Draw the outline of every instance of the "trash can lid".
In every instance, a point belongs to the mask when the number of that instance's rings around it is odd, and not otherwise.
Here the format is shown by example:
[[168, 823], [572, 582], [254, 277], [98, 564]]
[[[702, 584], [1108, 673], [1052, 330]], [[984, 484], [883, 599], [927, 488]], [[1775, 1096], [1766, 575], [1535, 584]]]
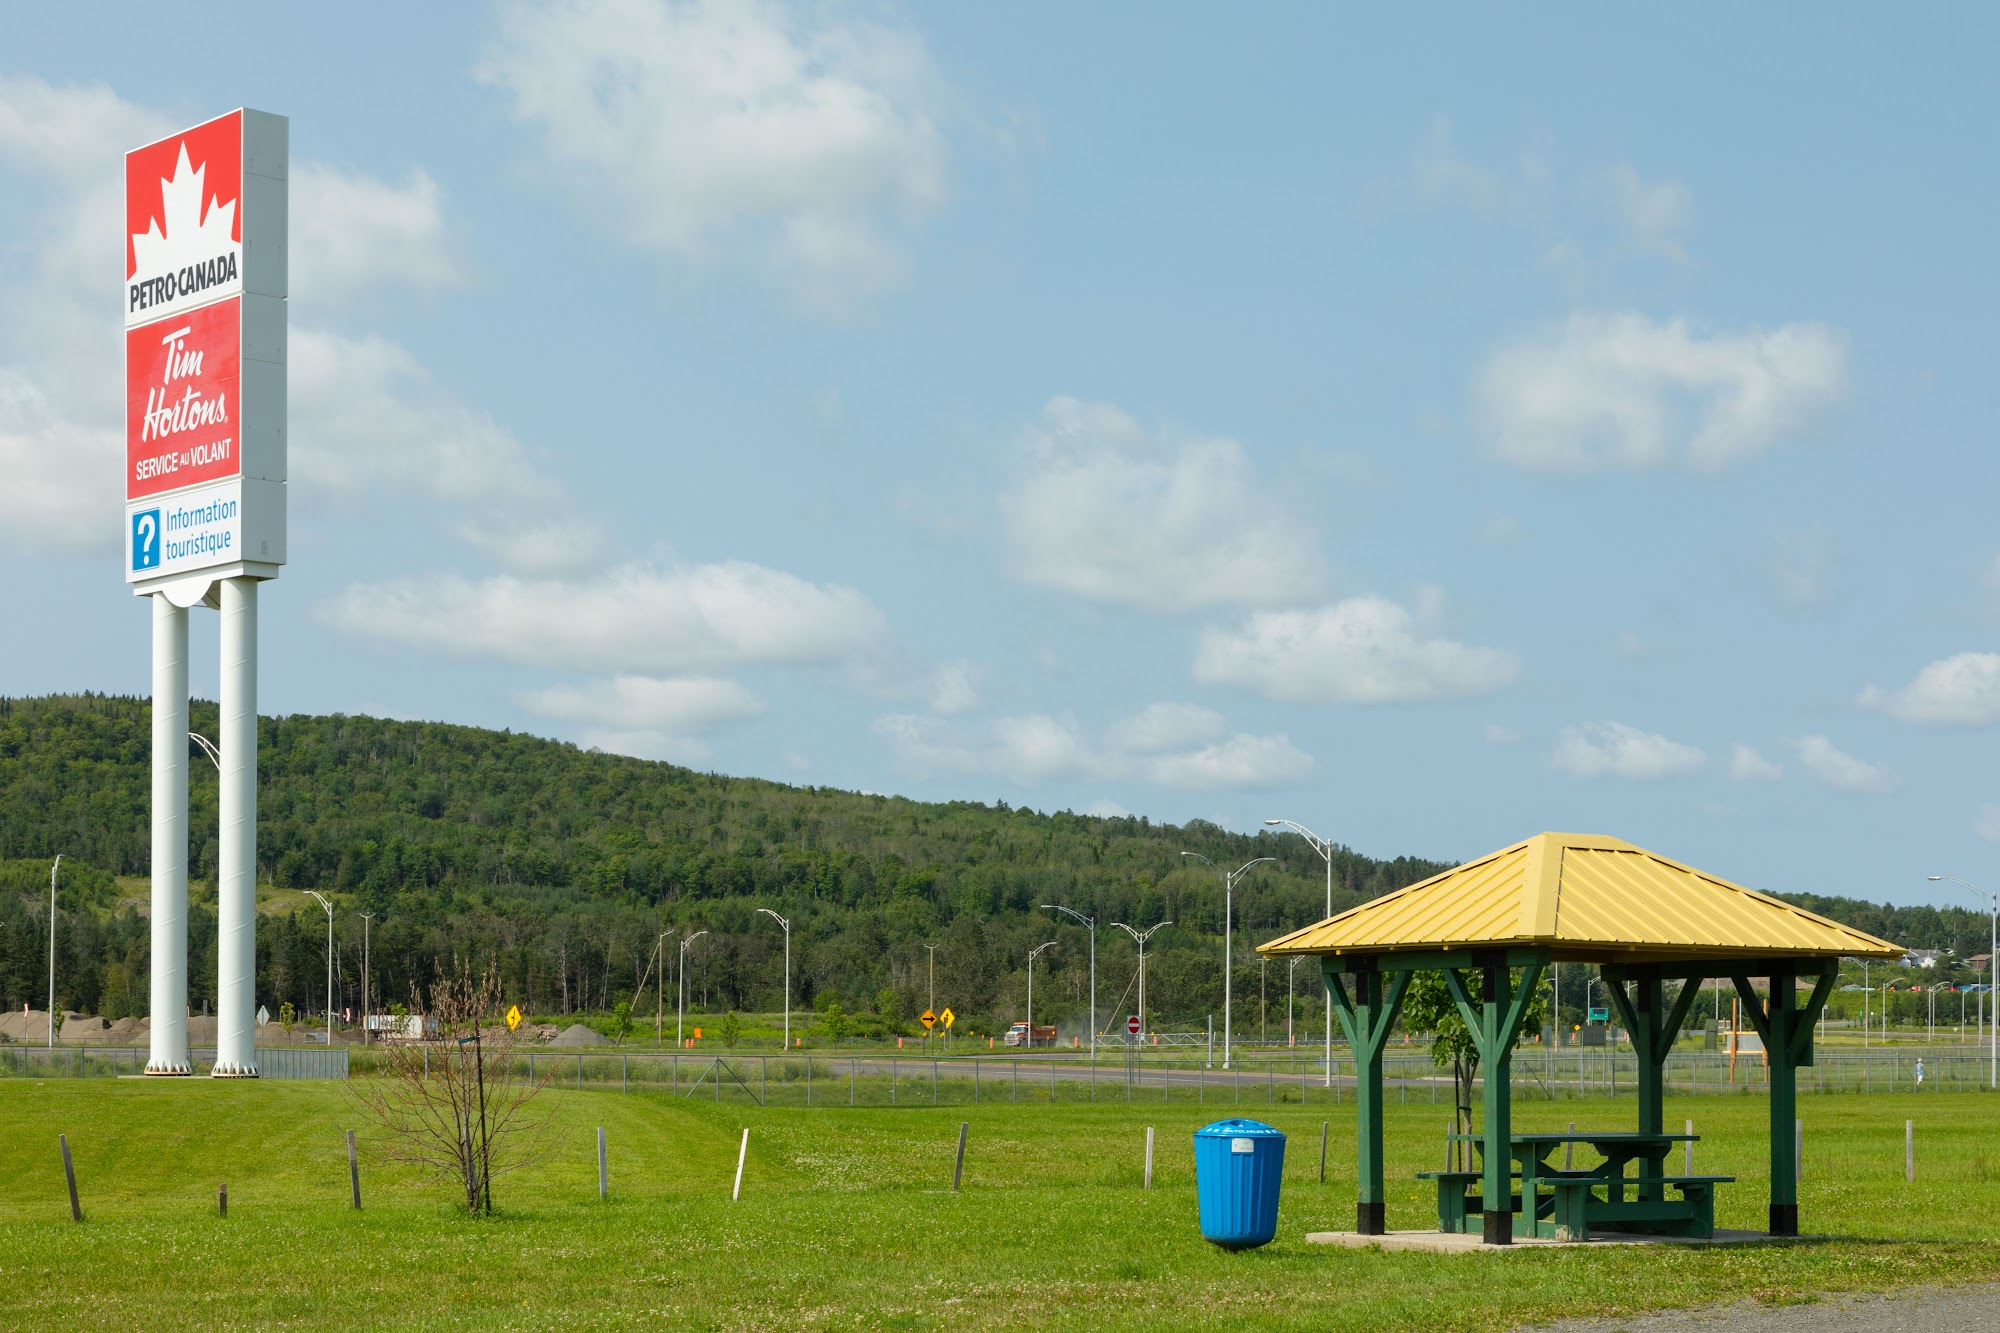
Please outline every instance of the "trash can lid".
[[1284, 1138], [1283, 1132], [1265, 1123], [1243, 1118], [1231, 1118], [1211, 1123], [1193, 1132], [1196, 1137], [1269, 1137]]

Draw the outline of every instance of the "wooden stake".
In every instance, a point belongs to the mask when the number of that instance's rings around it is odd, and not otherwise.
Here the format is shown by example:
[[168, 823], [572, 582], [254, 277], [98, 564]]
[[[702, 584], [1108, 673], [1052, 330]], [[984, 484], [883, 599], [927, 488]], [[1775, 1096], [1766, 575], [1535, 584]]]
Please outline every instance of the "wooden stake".
[[350, 1129], [346, 1134], [346, 1138], [351, 1190], [352, 1206], [356, 1211], [362, 1208], [359, 1180], [358, 1163], [356, 1148], [355, 1131]]
[[1325, 1171], [1329, 1122], [1323, 1120], [1320, 1149], [1319, 1164], [1319, 1183], [1325, 1184]]
[[1914, 1182], [1915, 1177], [1914, 1158], [1914, 1139], [1913, 1120], [1906, 1120], [1906, 1182]]
[[1150, 1190], [1152, 1183], [1154, 1159], [1155, 1129], [1149, 1125], [1146, 1130], [1146, 1137], [1144, 1183], [1144, 1188]]
[[732, 1191], [732, 1201], [736, 1201], [740, 1196], [740, 1191], [745, 1161], [747, 1156], [747, 1147], [750, 1131], [747, 1125], [743, 1131], [739, 1152], [739, 1158], [736, 1170], [734, 1187]]
[[227, 1186], [226, 1182], [219, 1184], [218, 1201], [219, 1217], [226, 1218], [228, 1205]]
[[958, 1139], [952, 1191], [959, 1192], [965, 1156], [969, 1126], [967, 1122], [961, 1122]]
[[600, 1126], [596, 1128], [597, 1160], [599, 1183], [599, 1196], [601, 1201], [608, 1199], [608, 1179], [606, 1153], [606, 1133], [604, 1127]]
[[73, 1164], [70, 1149], [65, 1135], [59, 1135], [59, 1139], [68, 1192], [69, 1202], [73, 1220], [80, 1223], [83, 1219], [80, 1208]]

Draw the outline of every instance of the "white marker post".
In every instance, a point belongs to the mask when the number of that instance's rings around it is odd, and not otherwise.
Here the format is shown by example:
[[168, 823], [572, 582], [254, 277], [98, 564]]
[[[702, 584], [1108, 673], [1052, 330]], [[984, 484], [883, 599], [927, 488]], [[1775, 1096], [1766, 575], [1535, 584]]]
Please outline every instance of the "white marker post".
[[[255, 1077], [259, 1073], [255, 1058], [257, 709], [257, 581], [245, 577], [222, 580], [221, 704], [218, 875], [218, 1050], [213, 1072], [215, 1077]], [[333, 997], [325, 997], [330, 1013]]]
[[739, 1199], [750, 1131], [747, 1125], [743, 1130], [739, 1152], [739, 1158], [736, 1168], [734, 1185], [732, 1191], [732, 1201]]

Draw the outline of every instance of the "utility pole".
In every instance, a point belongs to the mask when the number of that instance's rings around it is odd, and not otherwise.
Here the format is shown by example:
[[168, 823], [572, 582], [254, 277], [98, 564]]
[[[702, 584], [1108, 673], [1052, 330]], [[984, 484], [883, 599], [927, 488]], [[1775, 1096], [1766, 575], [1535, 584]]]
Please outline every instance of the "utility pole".
[[52, 866], [51, 875], [50, 923], [48, 958], [49, 990], [48, 1031], [48, 1045], [52, 1048], [54, 1044], [57, 1021], [55, 995], [55, 935], [57, 879], [61, 857], [58, 853]]
[[1044, 910], [1055, 910], [1065, 913], [1086, 926], [1090, 935], [1090, 998], [1089, 1007], [1091, 1034], [1091, 1055], [1094, 1062], [1098, 1035], [1095, 1013], [1096, 988], [1095, 979], [1095, 923], [1093, 917], [1087, 917], [1070, 908], [1054, 904], [1043, 904]]
[[705, 929], [683, 938], [679, 943], [679, 962], [677, 968], [677, 1046], [684, 1041], [684, 1012], [686, 992], [685, 975], [685, 956], [688, 945], [709, 933]]
[[331, 1049], [331, 1037], [333, 998], [333, 927], [334, 909], [329, 900], [315, 890], [307, 889], [307, 893], [318, 901], [326, 912], [328, 925], [327, 942], [327, 980], [324, 1000], [326, 1012], [325, 1030], [327, 1049]]
[[[1334, 914], [1333, 899], [1333, 845], [1330, 839], [1323, 839], [1295, 821], [1271, 819], [1264, 821], [1267, 826], [1279, 826], [1287, 828], [1305, 838], [1315, 851], [1322, 855], [1326, 871], [1326, 913], [1329, 918]], [[1331, 983], [1323, 977], [1325, 1012], [1325, 1086], [1331, 1089], [1333, 1062], [1333, 1029], [1334, 1021]]]
[[1138, 984], [1138, 1011], [1142, 1035], [1145, 1030], [1145, 950], [1148, 939], [1156, 931], [1173, 923], [1170, 919], [1155, 924], [1142, 932], [1125, 923], [1114, 921], [1113, 926], [1125, 931], [1137, 942], [1139, 959]]
[[373, 914], [364, 912], [359, 914], [364, 923], [364, 941], [362, 1014], [363, 1046], [370, 1045], [369, 1019], [371, 1010], [370, 993], [370, 961], [369, 942], [370, 926]]
[[1033, 966], [1036, 957], [1045, 950], [1055, 945], [1056, 941], [1050, 941], [1033, 948], [1029, 951], [1027, 959], [1027, 1046], [1031, 1051], [1034, 1041], [1034, 1025], [1032, 1019]]
[[789, 1036], [789, 958], [790, 922], [778, 913], [768, 908], [759, 908], [759, 912], [771, 917], [783, 927], [785, 938], [784, 984], [784, 1028], [783, 1049], [789, 1051], [791, 1047], [791, 1040]]
[[[928, 951], [929, 980], [928, 986], [926, 1012], [935, 1014], [934, 975], [935, 950], [939, 945], [927, 943], [923, 945]], [[932, 1025], [926, 1024], [925, 1047], [927, 1051], [931, 1041]]]
[[[1223, 876], [1225, 887], [1225, 942], [1224, 959], [1225, 1021], [1224, 1025], [1225, 1047], [1223, 1067], [1227, 1071], [1231, 1066], [1232, 1034], [1232, 956], [1233, 884], [1257, 864], [1277, 860], [1272, 857], [1253, 858], [1233, 872], [1225, 872]], [[1198, 859], [1214, 868], [1214, 863], [1199, 853], [1182, 851], [1181, 856]], [[1330, 1072], [1331, 1061], [1329, 1056], [1328, 1068]]]
[[669, 936], [677, 933], [677, 931], [660, 932], [656, 945], [656, 959], [661, 975], [656, 984], [656, 1046], [663, 1045], [663, 1002], [664, 980], [664, 942]]

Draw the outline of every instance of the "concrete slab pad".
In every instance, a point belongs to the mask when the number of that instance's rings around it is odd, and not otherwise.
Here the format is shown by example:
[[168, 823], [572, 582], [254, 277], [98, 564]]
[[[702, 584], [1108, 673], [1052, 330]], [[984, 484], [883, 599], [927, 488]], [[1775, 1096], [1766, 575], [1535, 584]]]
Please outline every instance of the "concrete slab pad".
[[1497, 1254], [1541, 1249], [1625, 1245], [1730, 1246], [1812, 1238], [1775, 1238], [1763, 1232], [1718, 1229], [1712, 1238], [1607, 1233], [1582, 1242], [1518, 1236], [1510, 1246], [1488, 1246], [1478, 1234], [1450, 1233], [1435, 1231], [1393, 1231], [1383, 1235], [1367, 1235], [1351, 1232], [1316, 1232], [1305, 1235], [1308, 1242], [1351, 1248], [1378, 1248], [1388, 1251], [1412, 1251], [1446, 1254]]

